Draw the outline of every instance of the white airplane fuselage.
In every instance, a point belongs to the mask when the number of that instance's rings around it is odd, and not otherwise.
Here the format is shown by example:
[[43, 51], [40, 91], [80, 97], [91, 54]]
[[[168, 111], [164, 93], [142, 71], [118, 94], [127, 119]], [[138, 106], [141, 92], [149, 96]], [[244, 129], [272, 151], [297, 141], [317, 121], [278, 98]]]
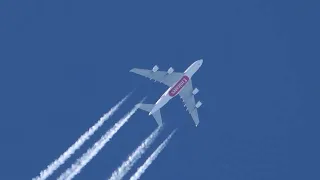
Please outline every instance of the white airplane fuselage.
[[181, 79], [177, 81], [174, 85], [168, 88], [165, 92], [159, 99], [155, 104], [149, 114], [150, 115], [157, 111], [161, 108], [166, 104], [181, 91], [192, 77], [198, 70], [201, 66], [203, 62], [203, 60], [197, 60], [192, 64], [185, 70], [184, 74]]

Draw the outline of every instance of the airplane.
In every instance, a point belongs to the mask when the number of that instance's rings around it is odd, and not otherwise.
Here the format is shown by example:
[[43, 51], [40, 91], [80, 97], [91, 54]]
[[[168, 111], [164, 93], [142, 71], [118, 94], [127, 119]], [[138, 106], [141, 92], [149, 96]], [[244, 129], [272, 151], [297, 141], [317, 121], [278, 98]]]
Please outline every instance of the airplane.
[[192, 118], [194, 122], [196, 127], [199, 125], [199, 119], [197, 110], [202, 104], [201, 100], [195, 103], [194, 95], [200, 91], [196, 88], [193, 89], [191, 78], [197, 72], [203, 63], [202, 59], [196, 61], [192, 64], [183, 72], [174, 72], [174, 70], [171, 66], [167, 71], [158, 71], [159, 67], [156, 65], [151, 69], [153, 70], [134, 68], [129, 71], [145, 77], [150, 79], [161, 83], [169, 87], [163, 94], [155, 104], [143, 104], [141, 103], [137, 104], [137, 107], [145, 111], [149, 112], [149, 115], [153, 115], [159, 127], [162, 125], [162, 120], [160, 110], [170, 100], [174, 97], [179, 94], [179, 95]]

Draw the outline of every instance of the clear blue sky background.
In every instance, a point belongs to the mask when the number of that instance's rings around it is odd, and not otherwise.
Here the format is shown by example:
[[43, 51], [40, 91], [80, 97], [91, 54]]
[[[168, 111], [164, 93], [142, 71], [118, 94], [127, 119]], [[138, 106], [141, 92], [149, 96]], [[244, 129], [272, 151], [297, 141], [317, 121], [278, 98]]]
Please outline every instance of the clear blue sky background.
[[[319, 179], [319, 139], [319, 69], [319, 1], [244, 0], [192, 1], [161, 1], [157, 2], [143, 1], [84, 1], [80, 0], [48, 1], [21, 1], [1, 0], [0, 5], [0, 143], [0, 179], [12, 180], [31, 179], [63, 152], [84, 132], [124, 96], [135, 88], [134, 93], [115, 115], [64, 165], [49, 179], [55, 179], [98, 139], [109, 128], [142, 98], [148, 95], [147, 103], [154, 103], [167, 88], [162, 85], [129, 73], [132, 67], [151, 68], [157, 63], [162, 71], [174, 66], [176, 71], [184, 71], [193, 61], [204, 58], [203, 66], [193, 79], [194, 86], [201, 90], [195, 99], [203, 101], [203, 106], [199, 109], [200, 125], [195, 128], [190, 116], [186, 113], [179, 98], [174, 99], [161, 111], [167, 128], [128, 175], [126, 180], [157, 146], [175, 128], [179, 129], [168, 146], [141, 179], [161, 180], [166, 179], [178, 180], [248, 180]], [[113, 139], [83, 170], [76, 178], [80, 180], [104, 180], [156, 127], [156, 122], [143, 111], [138, 111]]]

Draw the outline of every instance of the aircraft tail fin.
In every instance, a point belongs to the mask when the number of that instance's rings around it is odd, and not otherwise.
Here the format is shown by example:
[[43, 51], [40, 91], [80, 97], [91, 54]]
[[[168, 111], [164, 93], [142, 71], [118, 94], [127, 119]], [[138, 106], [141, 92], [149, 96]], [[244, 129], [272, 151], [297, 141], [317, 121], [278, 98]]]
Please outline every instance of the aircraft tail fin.
[[[137, 104], [138, 108], [148, 112], [150, 112], [154, 106], [154, 104], [144, 104], [141, 103]], [[155, 112], [152, 114], [158, 125], [159, 126], [163, 125], [162, 124], [162, 120], [161, 116], [160, 109], [159, 110]]]

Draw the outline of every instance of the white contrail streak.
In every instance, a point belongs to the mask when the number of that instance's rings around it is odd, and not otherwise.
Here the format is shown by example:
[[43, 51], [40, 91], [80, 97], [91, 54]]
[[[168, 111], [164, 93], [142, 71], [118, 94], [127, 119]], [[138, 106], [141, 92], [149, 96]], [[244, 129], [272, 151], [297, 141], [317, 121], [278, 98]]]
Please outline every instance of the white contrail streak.
[[76, 176], [79, 172], [80, 174], [81, 169], [89, 163], [93, 157], [95, 157], [99, 151], [103, 148], [105, 144], [111, 140], [111, 139], [117, 132], [129, 119], [136, 111], [138, 107], [136, 105], [129, 113], [118, 122], [97, 141], [90, 149], [89, 148], [85, 154], [84, 154], [68, 169], [57, 179], [60, 180], [69, 180]]
[[131, 180], [138, 180], [141, 176], [152, 163], [157, 157], [166, 146], [171, 138], [174, 134], [176, 131], [175, 129], [158, 147], [148, 158], [143, 165], [139, 167], [137, 171], [130, 179]]
[[141, 144], [128, 158], [127, 160], [123, 162], [121, 166], [116, 170], [114, 171], [109, 179], [110, 180], [121, 180], [128, 172], [137, 161], [137, 160], [141, 158], [141, 157], [154, 141], [160, 133], [162, 126], [160, 126], [151, 133]]
[[71, 146], [57, 159], [49, 165], [48, 165], [46, 169], [40, 172], [40, 175], [32, 179], [35, 180], [43, 180], [47, 178], [56, 170], [63, 164], [64, 164], [66, 160], [70, 158], [75, 152], [77, 150], [84, 144], [86, 140], [87, 140], [95, 133], [98, 128], [102, 126], [105, 121], [115, 113], [124, 102], [131, 94], [130, 92], [126, 97], [125, 97], [113, 107], [107, 113], [103, 115], [97, 123], [96, 123], [87, 131], [82, 135], [80, 137], [75, 143]]

